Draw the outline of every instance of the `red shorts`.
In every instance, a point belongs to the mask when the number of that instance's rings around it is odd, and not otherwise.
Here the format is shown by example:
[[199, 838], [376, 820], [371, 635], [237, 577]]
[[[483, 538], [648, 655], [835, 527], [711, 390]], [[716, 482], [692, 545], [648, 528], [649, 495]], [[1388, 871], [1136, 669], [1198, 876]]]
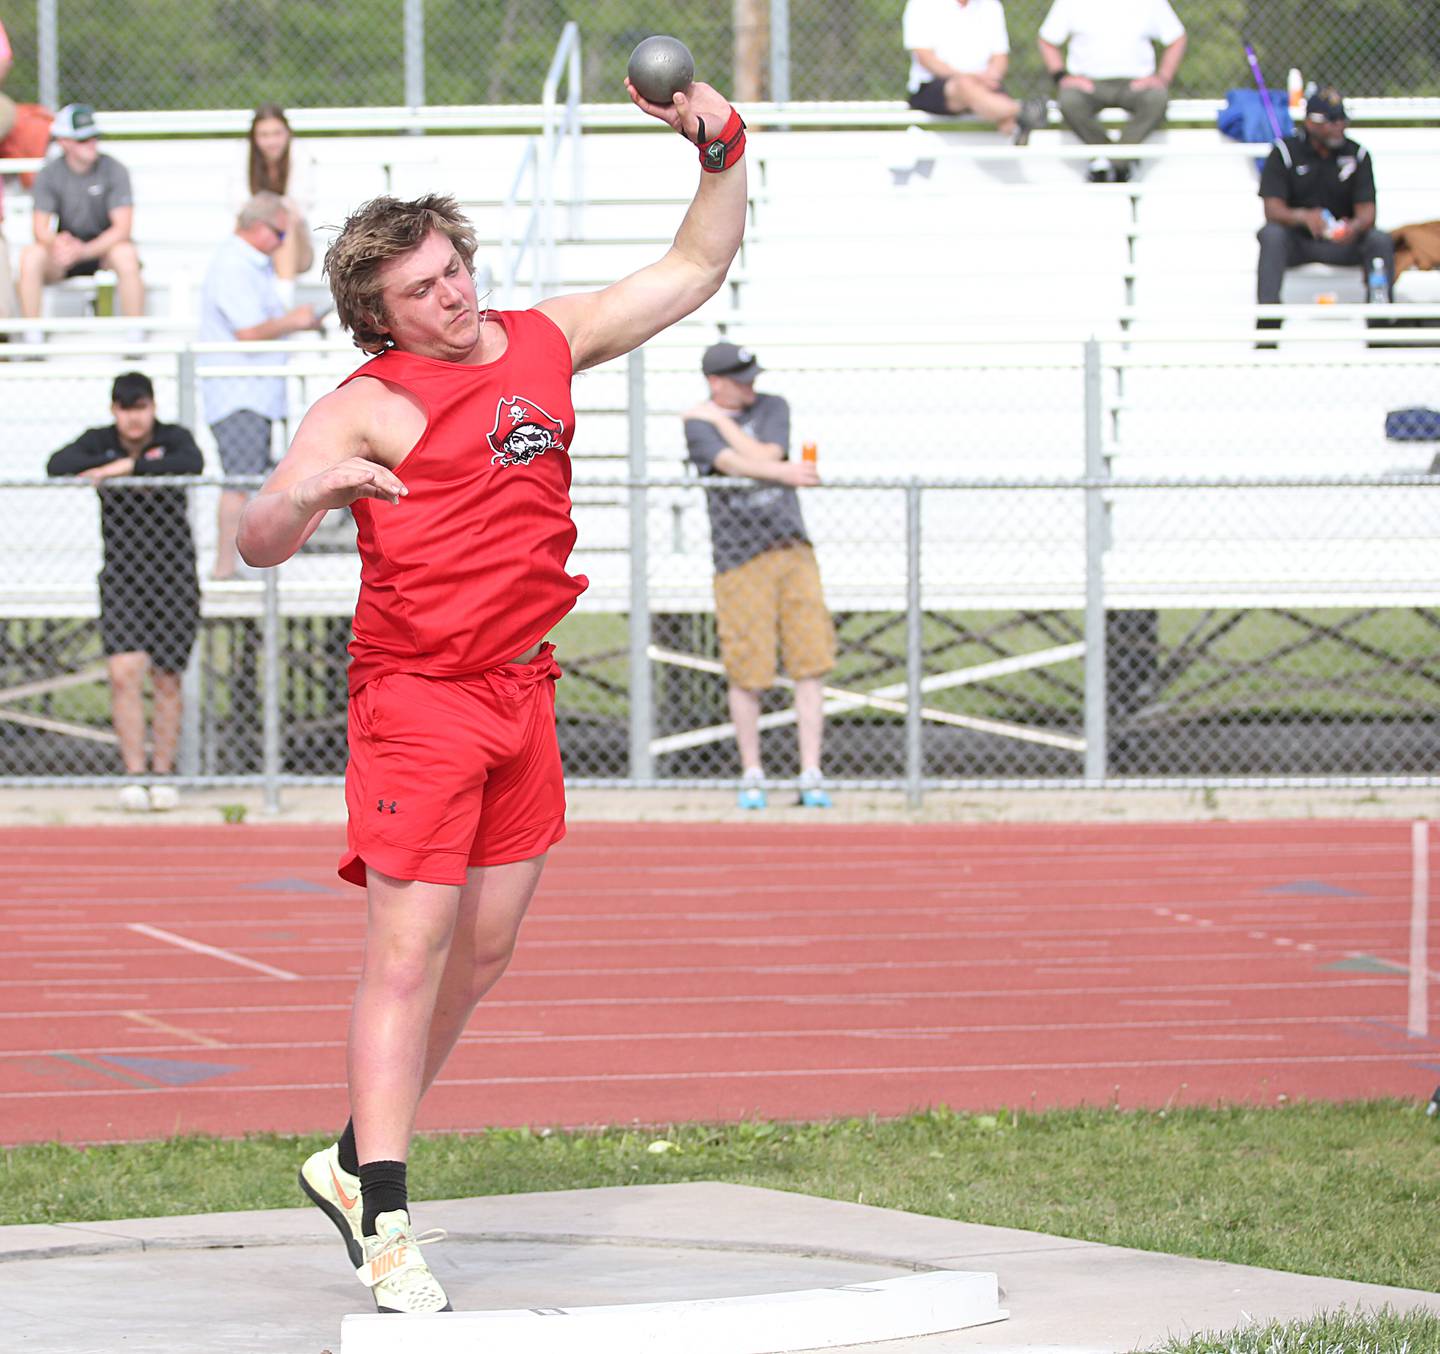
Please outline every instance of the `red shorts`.
[[347, 882], [365, 886], [368, 866], [395, 879], [459, 885], [465, 882], [467, 868], [517, 862], [541, 855], [565, 834], [565, 797], [555, 721], [554, 684], [561, 672], [547, 643], [530, 663], [502, 664], [471, 679], [444, 679], [404, 673], [379, 676], [351, 695], [348, 720], [350, 757], [347, 769], [348, 850], [338, 869]]

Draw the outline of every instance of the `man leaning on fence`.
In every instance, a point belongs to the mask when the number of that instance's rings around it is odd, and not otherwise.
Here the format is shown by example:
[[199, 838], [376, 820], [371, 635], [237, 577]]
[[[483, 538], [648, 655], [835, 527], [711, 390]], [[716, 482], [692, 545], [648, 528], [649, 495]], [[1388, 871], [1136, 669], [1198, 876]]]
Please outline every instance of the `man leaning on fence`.
[[[264, 341], [319, 327], [320, 318], [312, 305], [286, 306], [278, 287], [272, 259], [285, 240], [290, 222], [285, 200], [271, 191], [259, 191], [249, 198], [238, 215], [235, 229], [217, 249], [203, 283], [198, 338], [203, 342]], [[201, 384], [206, 419], [215, 437], [225, 477], [262, 477], [269, 473], [272, 422], [286, 418], [286, 379], [277, 375], [203, 377]], [[211, 577], [218, 581], [233, 579], [237, 574], [236, 530], [250, 490], [226, 487], [219, 499], [216, 557]], [[243, 353], [201, 353], [196, 366], [274, 367], [284, 358], [262, 352]]]
[[796, 488], [820, 483], [814, 464], [789, 461], [790, 409], [783, 397], [754, 390], [760, 364], [748, 350], [724, 341], [707, 348], [701, 363], [711, 397], [683, 414], [689, 457], [704, 476], [735, 477], [748, 483], [713, 489], [707, 495], [712, 540], [717, 629], [744, 782], [738, 798], [742, 809], [765, 808], [759, 725], [761, 693], [775, 684], [777, 647], [782, 650], [786, 672], [794, 683], [800, 771], [799, 800], [806, 807], [828, 808], [831, 802], [822, 780], [823, 678], [835, 664], [835, 631], [824, 600], [814, 553], [806, 532]]
[[[199, 624], [199, 589], [185, 491], [177, 487], [135, 487], [110, 484], [115, 478], [200, 474], [203, 459], [191, 433], [183, 426], [157, 422], [153, 386], [145, 375], [134, 371], [117, 377], [112, 388], [112, 424], [91, 428], [49, 458], [47, 474], [88, 480], [98, 490], [104, 561], [99, 579], [100, 631], [111, 688], [112, 721], [127, 777], [173, 774], [181, 720], [181, 681]], [[174, 809], [179, 797], [172, 785], [132, 783], [121, 788], [120, 805], [130, 811]], [[147, 764], [143, 685], [148, 668], [153, 692], [150, 757]]]
[[[21, 255], [19, 288], [22, 313], [32, 319], [41, 315], [44, 286], [69, 278], [92, 276], [103, 267], [115, 273], [120, 313], [134, 318], [144, 314], [144, 292], [139, 254], [132, 239], [133, 199], [129, 173], [120, 162], [99, 150], [100, 129], [89, 105], [76, 103], [61, 108], [50, 130], [62, 153], [48, 161], [38, 173], [33, 186], [33, 226], [35, 241]], [[31, 341], [41, 341], [39, 332], [26, 335]]]

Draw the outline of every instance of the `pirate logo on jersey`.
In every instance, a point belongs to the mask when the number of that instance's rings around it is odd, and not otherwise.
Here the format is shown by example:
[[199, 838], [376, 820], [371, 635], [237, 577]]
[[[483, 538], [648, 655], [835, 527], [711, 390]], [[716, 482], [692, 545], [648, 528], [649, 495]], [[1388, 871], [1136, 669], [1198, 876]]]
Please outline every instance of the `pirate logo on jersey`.
[[551, 448], [565, 449], [561, 437], [564, 425], [532, 401], [517, 397], [507, 397], [498, 402], [494, 429], [488, 434], [488, 441], [493, 453], [491, 464], [502, 467], [530, 464], [535, 458]]

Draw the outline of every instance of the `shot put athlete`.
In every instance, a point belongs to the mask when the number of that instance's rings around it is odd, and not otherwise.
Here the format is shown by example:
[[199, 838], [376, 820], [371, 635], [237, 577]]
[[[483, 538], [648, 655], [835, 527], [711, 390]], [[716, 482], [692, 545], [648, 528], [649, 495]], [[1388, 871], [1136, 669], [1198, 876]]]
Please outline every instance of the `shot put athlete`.
[[340, 320], [372, 359], [314, 405], [263, 491], [247, 505], [238, 533], [239, 553], [253, 566], [274, 566], [291, 557], [329, 509], [348, 506], [356, 519], [362, 571], [349, 670], [348, 846], [340, 876], [367, 889], [367, 935], [347, 1046], [351, 1117], [338, 1141], [303, 1163], [301, 1186], [339, 1228], [356, 1269], [382, 1312], [447, 1311], [448, 1299], [422, 1256], [409, 1216], [406, 1164], [420, 1098], [440, 1071], [477, 1002], [503, 973], [550, 847], [564, 835], [564, 801], [552, 686], [561, 673], [546, 636], [588, 584], [565, 567], [575, 538], [569, 492], [573, 373], [625, 354], [692, 311], [719, 289], [741, 240], [746, 209], [743, 123], [722, 95], [700, 82], [664, 105], [646, 100], [626, 83], [634, 103], [699, 146], [702, 170], [696, 194], [671, 247], [658, 261], [598, 292], [552, 297], [530, 310], [493, 312], [478, 305], [473, 274], [474, 232], [449, 198], [376, 199], [350, 216], [325, 260]]

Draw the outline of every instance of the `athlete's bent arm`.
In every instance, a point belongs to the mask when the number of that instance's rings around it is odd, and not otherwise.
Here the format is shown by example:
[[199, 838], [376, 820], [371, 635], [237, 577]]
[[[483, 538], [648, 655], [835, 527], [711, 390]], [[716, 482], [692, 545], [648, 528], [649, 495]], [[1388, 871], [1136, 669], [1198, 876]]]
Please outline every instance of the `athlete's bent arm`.
[[[743, 158], [718, 173], [702, 173], [697, 192], [670, 249], [659, 261], [599, 291], [551, 298], [536, 307], [559, 325], [569, 341], [575, 370], [581, 370], [627, 353], [699, 307], [720, 289], [743, 236], [747, 209], [746, 163]], [[654, 104], [631, 91], [631, 97], [642, 110], [676, 128], [694, 144], [703, 121], [706, 137], [715, 137], [725, 125], [732, 111], [729, 102], [709, 85], [696, 82], [686, 94], [676, 94], [674, 106]]]
[[399, 477], [376, 457], [375, 449], [363, 432], [367, 413], [373, 413], [374, 395], [363, 388], [374, 383], [361, 380], [321, 398], [305, 416], [288, 451], [255, 498], [246, 503], [237, 532], [237, 550], [246, 563], [259, 568], [276, 565], [292, 557], [330, 509], [347, 506], [362, 497], [379, 498], [396, 505], [407, 491]]

